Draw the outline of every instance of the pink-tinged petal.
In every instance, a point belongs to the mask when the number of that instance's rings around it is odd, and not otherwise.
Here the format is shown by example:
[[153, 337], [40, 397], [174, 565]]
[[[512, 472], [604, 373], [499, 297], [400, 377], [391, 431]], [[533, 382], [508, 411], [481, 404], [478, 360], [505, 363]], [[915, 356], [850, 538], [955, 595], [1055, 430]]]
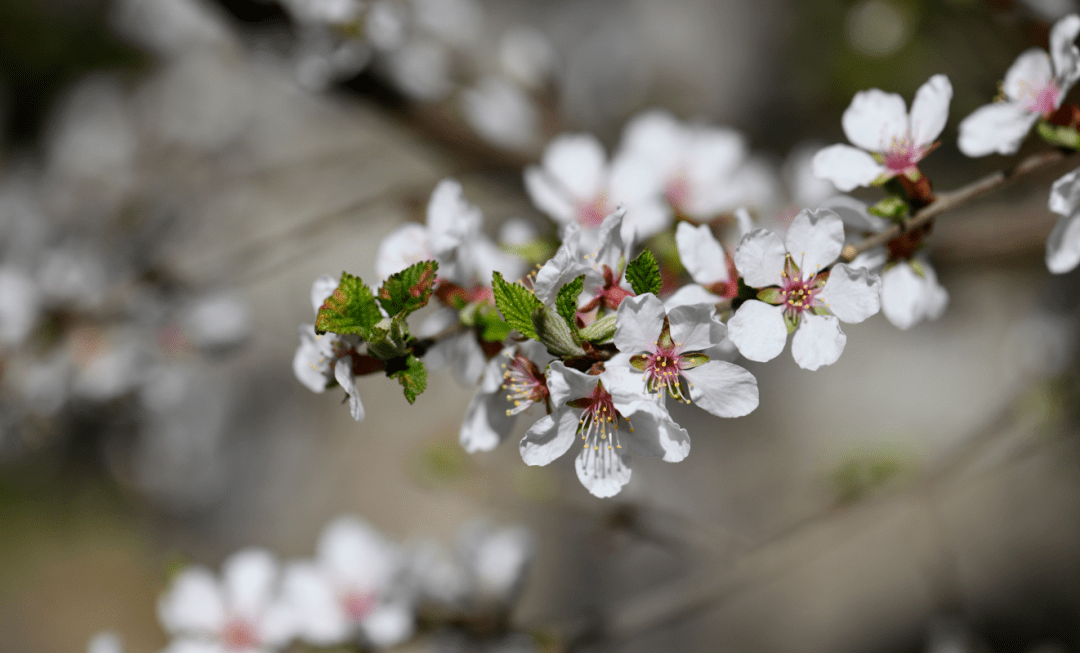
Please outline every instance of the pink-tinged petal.
[[[574, 237], [563, 243], [552, 258], [543, 265], [534, 278], [533, 287], [534, 293], [542, 303], [553, 305], [560, 289], [580, 275], [585, 274], [585, 288], [589, 289], [604, 285], [603, 276], [594, 269], [580, 251], [578, 245], [579, 238]], [[578, 233], [575, 229], [574, 234]]]
[[630, 355], [623, 353], [614, 357], [606, 363], [606, 371], [599, 376], [617, 409], [621, 406], [629, 406], [642, 401], [651, 401], [652, 397], [646, 389], [644, 375], [630, 368], [629, 363]]
[[279, 597], [265, 609], [258, 627], [262, 646], [257, 653], [268, 650], [279, 650], [283, 648], [297, 636], [297, 616], [291, 604], [286, 602]]
[[216, 580], [210, 571], [202, 567], [195, 566], [184, 569], [176, 576], [166, 594], [161, 597], [158, 604], [158, 616], [163, 628], [172, 635], [185, 634], [216, 635], [224, 625], [227, 616], [224, 598]]
[[824, 148], [815, 154], [811, 164], [813, 173], [816, 177], [832, 182], [840, 191], [848, 192], [857, 187], [869, 186], [888, 170], [865, 151], [844, 144], [838, 144]]
[[641, 158], [651, 164], [659, 175], [664, 178], [677, 173], [687, 146], [686, 132], [682, 125], [666, 111], [653, 110], [634, 117], [624, 128], [620, 146], [619, 160], [625, 157]]
[[310, 294], [310, 297], [314, 312], [317, 314], [324, 301], [338, 288], [339, 280], [330, 275], [322, 275], [313, 283]]
[[908, 135], [908, 117], [905, 103], [901, 95], [884, 92], [876, 88], [856, 93], [851, 103], [842, 116], [842, 127], [849, 141], [860, 148], [872, 152], [885, 152], [893, 142], [905, 139]]
[[461, 184], [455, 180], [443, 179], [435, 188], [429, 201], [426, 215], [429, 244], [436, 256], [450, 258], [454, 250], [481, 229], [483, 217], [479, 209], [465, 199]]
[[665, 176], [650, 162], [641, 157], [623, 156], [612, 161], [609, 183], [609, 193], [607, 199], [610, 204], [620, 204], [633, 205], [647, 198], [654, 196], [658, 197], [662, 195], [666, 181]]
[[728, 337], [743, 356], [750, 360], [764, 362], [771, 360], [782, 352], [787, 338], [787, 329], [783, 319], [783, 306], [773, 306], [757, 300], [750, 300], [743, 303], [727, 323]]
[[1050, 39], [1050, 55], [1054, 65], [1055, 77], [1063, 89], [1062, 96], [1080, 75], [1080, 48], [1077, 47], [1076, 40], [1080, 32], [1080, 17], [1076, 14], [1070, 14], [1057, 21], [1051, 30]]
[[795, 361], [802, 368], [813, 371], [823, 366], [835, 363], [843, 352], [846, 342], [846, 335], [841, 331], [838, 319], [833, 316], [819, 316], [804, 312], [801, 322], [792, 339], [792, 354]]
[[803, 209], [792, 221], [787, 231], [785, 242], [786, 248], [800, 269], [803, 279], [809, 278], [838, 258], [842, 250], [844, 242], [844, 231], [843, 222], [837, 214], [829, 209], [821, 209], [814, 211]]
[[225, 560], [222, 567], [222, 583], [230, 610], [251, 617], [256, 617], [273, 601], [279, 572], [277, 561], [272, 554], [263, 549], [249, 548], [235, 553]]
[[713, 321], [716, 307], [705, 304], [673, 307], [668, 314], [671, 336], [681, 351], [686, 352], [703, 351], [720, 342], [712, 337], [716, 331]]
[[1080, 167], [1055, 181], [1052, 186], [1048, 205], [1050, 210], [1064, 216], [1072, 214], [1080, 204]]
[[759, 404], [758, 384], [755, 377], [746, 369], [728, 362], [716, 360], [711, 360], [702, 365], [683, 372], [684, 376], [691, 382], [690, 391], [692, 401], [703, 409], [716, 416], [729, 418], [745, 416], [757, 408]]
[[899, 262], [882, 275], [881, 303], [883, 315], [895, 326], [903, 330], [907, 330], [925, 318], [926, 294], [926, 281], [917, 274], [907, 262]]
[[574, 222], [576, 215], [576, 209], [574, 200], [566, 189], [560, 187], [543, 168], [536, 166], [531, 166], [524, 171], [524, 181], [526, 189], [534, 205], [559, 224], [568, 224]]
[[361, 622], [361, 630], [367, 642], [379, 649], [387, 649], [403, 642], [411, 637], [415, 628], [415, 619], [412, 611], [406, 602], [400, 601], [379, 606]]
[[653, 352], [660, 337], [666, 312], [663, 304], [652, 292], [624, 299], [619, 306], [617, 314], [614, 341], [620, 352], [633, 355], [643, 352]]
[[[512, 429], [516, 421], [516, 415], [508, 415], [507, 410], [513, 406], [505, 399], [505, 392], [500, 391], [491, 393], [479, 392], [474, 396], [466, 412], [459, 434], [459, 442], [468, 454], [480, 451], [490, 451], [496, 448], [506, 437]], [[502, 357], [498, 357], [491, 362], [499, 361]]]
[[996, 153], [1004, 155], [1014, 154], [1018, 149], [1032, 127], [1040, 116], [1025, 110], [1018, 102], [997, 102], [980, 107], [963, 119], [959, 125], [958, 148], [968, 157], [978, 157]]
[[700, 285], [691, 283], [680, 288], [667, 298], [664, 301], [665, 308], [669, 310], [677, 306], [704, 304], [714, 305], [723, 298], [710, 292]]
[[599, 196], [606, 184], [606, 156], [603, 146], [594, 136], [587, 134], [568, 134], [559, 136], [548, 145], [542, 157], [543, 168], [557, 188], [561, 188], [575, 202], [592, 202]]
[[554, 406], [562, 406], [566, 401], [587, 396], [593, 392], [599, 379], [595, 376], [586, 374], [572, 368], [567, 368], [562, 361], [553, 361], [549, 366], [546, 375], [550, 396]]
[[566, 408], [562, 408], [549, 415], [545, 415], [531, 427], [521, 441], [519, 447], [523, 461], [529, 466], [546, 465], [564, 454], [575, 441], [578, 418], [575, 411]]
[[834, 211], [842, 220], [846, 229], [875, 233], [887, 229], [892, 223], [886, 219], [869, 213], [867, 204], [847, 195], [837, 195], [823, 201], [819, 207]]
[[919, 88], [912, 104], [910, 118], [910, 134], [916, 146], [925, 146], [934, 142], [944, 129], [948, 116], [949, 106], [953, 93], [953, 89], [947, 76], [940, 74], [933, 76]]
[[333, 584], [313, 563], [305, 561], [289, 563], [283, 574], [282, 591], [283, 598], [293, 611], [297, 635], [308, 643], [317, 646], [330, 646], [345, 642], [350, 636], [351, 628]]
[[781, 238], [772, 231], [759, 228], [744, 236], [733, 255], [735, 266], [748, 286], [759, 288], [781, 284], [787, 251]]
[[593, 495], [599, 498], [607, 498], [618, 494], [629, 481], [631, 476], [631, 456], [627, 453], [618, 453], [625, 450], [592, 449], [585, 446], [576, 458], [575, 467], [579, 479], [583, 486]]
[[1049, 270], [1055, 274], [1062, 274], [1075, 269], [1080, 262], [1080, 212], [1075, 212], [1070, 215], [1061, 217], [1048, 238], [1046, 249], [1046, 262]]
[[696, 283], [707, 285], [727, 281], [729, 277], [726, 260], [723, 248], [714, 236], [708, 225], [693, 226], [686, 222], [680, 222], [676, 231], [676, 243], [681, 261]]
[[670, 206], [659, 198], [659, 195], [634, 202], [628, 205], [626, 217], [622, 226], [621, 234], [625, 242], [632, 242], [645, 239], [664, 231], [671, 225], [674, 219]]
[[871, 274], [864, 268], [849, 267], [845, 264], [838, 264], [832, 268], [829, 278], [819, 296], [831, 313], [845, 323], [859, 323], [877, 313], [881, 307], [881, 279], [876, 275]]
[[423, 226], [416, 223], [408, 223], [397, 228], [382, 240], [376, 253], [375, 268], [376, 273], [380, 278], [384, 279], [420, 261], [436, 259], [428, 243], [427, 229]]
[[345, 357], [338, 360], [335, 364], [334, 370], [335, 378], [339, 384], [345, 391], [348, 396], [350, 414], [356, 422], [364, 421], [365, 411], [355, 384], [355, 377], [352, 372], [352, 361], [351, 357]]
[[633, 432], [620, 426], [618, 438], [621, 444], [635, 454], [646, 457], [660, 457], [666, 462], [678, 462], [686, 458], [690, 451], [691, 443], [687, 431], [672, 420], [666, 409], [658, 404], [650, 401], [644, 401], [628, 406], [617, 407], [633, 426]]
[[1007, 71], [1002, 84], [1002, 91], [1007, 99], [1016, 102], [1021, 102], [1032, 97], [1048, 85], [1052, 83], [1054, 78], [1049, 55], [1046, 51], [1039, 48], [1032, 48], [1021, 53]]
[[394, 546], [377, 530], [365, 521], [352, 516], [344, 516], [336, 519], [323, 529], [317, 546], [317, 559], [320, 566], [339, 585], [358, 591], [376, 591], [388, 586], [398, 564], [398, 554]]

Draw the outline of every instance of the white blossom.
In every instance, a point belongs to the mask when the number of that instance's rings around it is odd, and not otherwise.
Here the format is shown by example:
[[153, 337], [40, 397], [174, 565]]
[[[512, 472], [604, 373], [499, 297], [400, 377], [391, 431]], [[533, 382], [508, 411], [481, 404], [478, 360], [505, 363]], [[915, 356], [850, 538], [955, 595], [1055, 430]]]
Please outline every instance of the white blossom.
[[1050, 53], [1038, 48], [1033, 48], [1021, 53], [1007, 72], [1001, 87], [1001, 96], [998, 101], [981, 107], [963, 119], [959, 126], [958, 148], [967, 156], [976, 157], [997, 153], [1006, 155], [1015, 153], [1033, 125], [1041, 118], [1047, 118], [1060, 107], [1066, 94], [1080, 76], [1080, 51], [1075, 42], [1080, 30], [1080, 16], [1071, 14], [1057, 21], [1050, 33]]
[[[357, 335], [340, 335], [332, 333], [316, 334], [314, 324], [304, 324], [299, 327], [300, 343], [293, 357], [293, 371], [298, 380], [314, 393], [321, 393], [336, 383], [344, 389], [349, 398], [350, 415], [358, 422], [364, 419], [365, 411], [356, 386], [356, 369], [359, 359], [358, 347], [363, 343]], [[339, 284], [332, 276], [325, 275], [318, 278], [313, 284], [311, 292], [311, 302], [316, 315], [324, 300], [333, 293]]]
[[1049, 236], [1046, 247], [1046, 262], [1050, 271], [1055, 274], [1062, 274], [1075, 269], [1080, 262], [1080, 168], [1058, 179], [1052, 186], [1049, 202], [1050, 210], [1062, 216]]
[[531, 98], [518, 86], [500, 77], [489, 76], [483, 78], [470, 88], [463, 90], [460, 98], [461, 106], [465, 119], [480, 136], [494, 146], [511, 150], [522, 150], [527, 148], [539, 137], [539, 114]]
[[901, 174], [915, 181], [919, 178], [918, 163], [937, 145], [935, 141], [945, 127], [953, 89], [947, 77], [939, 74], [932, 77], [918, 89], [909, 114], [902, 96], [873, 89], [857, 93], [842, 116], [842, 127], [849, 141], [857, 147], [841, 144], [826, 147], [815, 155], [812, 162], [814, 174], [833, 183], [841, 191], [850, 191], [856, 187], [879, 184]]
[[41, 299], [39, 289], [29, 274], [16, 266], [0, 266], [0, 344], [11, 346], [18, 346], [28, 337], [37, 321], [40, 310]]
[[488, 362], [476, 393], [468, 407], [460, 431], [459, 440], [464, 449], [470, 453], [492, 450], [506, 438], [516, 422], [517, 416], [535, 406], [548, 407], [548, 393], [544, 368], [552, 358], [541, 344], [534, 340], [508, 346]]

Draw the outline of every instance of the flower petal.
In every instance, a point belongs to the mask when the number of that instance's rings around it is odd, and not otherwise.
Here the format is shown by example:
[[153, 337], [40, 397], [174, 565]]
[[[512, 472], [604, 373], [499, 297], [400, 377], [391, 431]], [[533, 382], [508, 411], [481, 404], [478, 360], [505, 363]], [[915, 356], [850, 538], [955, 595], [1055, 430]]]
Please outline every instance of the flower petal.
[[1030, 96], [1054, 81], [1050, 58], [1045, 50], [1038, 48], [1032, 48], [1021, 53], [1007, 71], [1002, 84], [1002, 91], [1006, 98], [1016, 103], [1020, 103], [1031, 98]]
[[638, 200], [632, 203], [628, 203], [627, 215], [622, 226], [621, 234], [625, 242], [634, 242], [650, 237], [665, 230], [670, 226], [674, 219], [670, 206], [656, 196]]
[[322, 275], [313, 283], [310, 294], [310, 297], [314, 312], [317, 314], [324, 301], [338, 288], [339, 281], [330, 275]]
[[589, 134], [565, 134], [554, 139], [546, 148], [542, 158], [542, 166], [557, 187], [562, 188], [573, 202], [592, 202], [601, 194], [606, 181], [606, 154], [599, 140]]
[[780, 354], [787, 340], [787, 329], [783, 319], [783, 306], [773, 306], [757, 300], [750, 300], [743, 303], [727, 323], [728, 337], [743, 356], [750, 360], [764, 362], [771, 360]]
[[479, 209], [465, 199], [461, 184], [454, 179], [443, 179], [434, 189], [428, 204], [426, 216], [429, 246], [438, 258], [452, 259], [454, 250], [481, 229], [483, 217]]
[[673, 308], [668, 314], [671, 336], [681, 351], [687, 352], [702, 351], [719, 343], [712, 335], [717, 332], [714, 326], [713, 317], [715, 313], [715, 306], [698, 303], [697, 305], [681, 306]]
[[736, 268], [746, 284], [752, 287], [760, 288], [781, 284], [787, 251], [781, 238], [773, 232], [759, 227], [743, 237], [733, 256]]
[[840, 191], [847, 192], [857, 187], [869, 186], [888, 170], [865, 151], [843, 144], [837, 144], [822, 149], [815, 154], [811, 163], [813, 173], [816, 177], [832, 182]]
[[907, 262], [899, 262], [882, 275], [881, 294], [882, 311], [887, 319], [896, 327], [906, 330], [922, 320], [925, 315], [926, 287], [925, 280], [917, 274]]
[[575, 369], [566, 367], [562, 361], [555, 360], [549, 365], [546, 375], [550, 396], [554, 406], [559, 407], [569, 400], [588, 396], [593, 392], [599, 379], [595, 376], [585, 374]]
[[836, 213], [828, 209], [819, 209], [814, 212], [804, 208], [791, 222], [786, 235], [786, 248], [800, 269], [801, 277], [808, 279], [830, 264], [838, 258], [842, 250], [844, 242], [844, 231], [843, 222]]
[[707, 304], [714, 305], [723, 298], [710, 292], [700, 285], [694, 283], [690, 283], [680, 288], [664, 300], [665, 307], [669, 310], [677, 306], [701, 304]]
[[620, 352], [633, 355], [642, 352], [654, 352], [660, 337], [666, 315], [664, 304], [651, 292], [633, 297], [627, 297], [620, 303], [617, 314], [614, 341]]
[[908, 135], [908, 117], [904, 99], [899, 95], [875, 89], [857, 92], [851, 103], [842, 116], [842, 127], [849, 141], [860, 148], [872, 152], [885, 152], [892, 142], [905, 139]]
[[468, 454], [480, 451], [490, 451], [496, 448], [506, 437], [512, 429], [516, 421], [516, 415], [508, 415], [507, 411], [511, 406], [498, 387], [494, 393], [477, 392], [467, 409], [459, 434], [459, 442]]
[[1075, 212], [1070, 215], [1061, 217], [1047, 240], [1046, 251], [1046, 262], [1049, 270], [1055, 274], [1062, 274], [1075, 269], [1080, 262], [1080, 212]]
[[361, 630], [368, 643], [379, 649], [387, 649], [405, 641], [411, 637], [415, 628], [414, 614], [406, 602], [399, 602], [381, 605], [376, 608], [361, 622]]
[[1080, 167], [1056, 180], [1052, 186], [1048, 205], [1050, 210], [1064, 216], [1069, 215], [1075, 211], [1080, 202]]
[[870, 274], [864, 267], [854, 268], [842, 263], [832, 268], [828, 279], [819, 296], [831, 313], [845, 323], [859, 323], [878, 312], [881, 307], [881, 279], [876, 275]]
[[1038, 115], [1024, 109], [1018, 102], [997, 102], [980, 107], [963, 119], [959, 125], [958, 148], [968, 157], [978, 157], [996, 153], [1004, 155], [1014, 154], [1032, 127], [1038, 119]]
[[345, 642], [350, 635], [350, 627], [333, 585], [314, 563], [306, 561], [297, 561], [289, 564], [284, 571], [282, 585], [283, 598], [293, 613], [294, 623], [298, 637], [315, 646], [330, 646]]
[[640, 158], [650, 163], [660, 177], [664, 179], [677, 173], [687, 148], [686, 130], [670, 113], [660, 110], [654, 110], [637, 115], [625, 126], [621, 140], [619, 159], [626, 157]]
[[400, 226], [382, 240], [376, 253], [375, 266], [376, 273], [380, 278], [384, 279], [418, 262], [435, 258], [428, 243], [427, 229], [422, 225], [411, 222]]
[[[321, 393], [325, 391], [328, 381], [327, 377], [328, 365], [325, 361], [324, 352], [319, 346], [313, 325], [301, 325], [299, 330], [300, 336], [300, 343], [294, 355], [293, 362], [293, 368], [294, 374], [299, 381], [312, 392]], [[331, 337], [328, 333], [325, 337]]]
[[377, 591], [388, 586], [395, 572], [399, 561], [396, 549], [381, 533], [365, 521], [353, 516], [343, 516], [334, 520], [323, 529], [317, 547], [317, 557], [319, 564], [338, 586], [361, 592]]
[[214, 635], [223, 627], [226, 619], [226, 608], [220, 587], [210, 571], [200, 566], [194, 566], [183, 569], [175, 578], [166, 594], [161, 597], [158, 604], [158, 616], [163, 628], [172, 635], [185, 634]]
[[530, 166], [524, 172], [524, 181], [526, 189], [534, 205], [549, 216], [559, 224], [569, 224], [575, 220], [576, 212], [574, 200], [569, 196], [567, 191], [559, 186], [544, 169], [538, 166]]
[[624, 444], [635, 454], [647, 457], [659, 457], [668, 462], [678, 462], [686, 458], [690, 451], [690, 439], [686, 430], [673, 421], [665, 407], [651, 401], [645, 401], [626, 406], [616, 406], [633, 426], [633, 431], [619, 429], [619, 441]]
[[676, 231], [676, 242], [681, 262], [695, 282], [706, 285], [727, 281], [729, 277], [726, 258], [723, 248], [714, 236], [708, 225], [703, 224], [695, 227], [686, 222], [680, 222]]
[[340, 386], [344, 389], [348, 396], [350, 414], [356, 422], [364, 421], [365, 413], [355, 382], [355, 377], [352, 372], [352, 361], [351, 357], [345, 357], [336, 361], [334, 369], [335, 377]]
[[1076, 14], [1070, 14], [1057, 21], [1051, 30], [1050, 39], [1050, 55], [1054, 65], [1055, 77], [1062, 89], [1062, 97], [1080, 75], [1080, 49], [1076, 44], [1077, 37], [1080, 33], [1080, 17]]
[[934, 142], [944, 129], [948, 116], [950, 102], [954, 93], [949, 79], [944, 74], [938, 74], [933, 76], [919, 88], [913, 101], [910, 116], [910, 135], [916, 146], [925, 146]]
[[874, 233], [883, 231], [893, 224], [887, 219], [868, 213], [867, 204], [847, 195], [837, 195], [823, 201], [819, 207], [834, 211], [842, 220], [846, 229]]
[[279, 570], [277, 562], [272, 554], [263, 549], [249, 548], [235, 553], [225, 560], [222, 567], [222, 583], [230, 610], [247, 616], [254, 617], [261, 615], [274, 598], [275, 584], [278, 579]]
[[618, 494], [624, 485], [629, 482], [631, 475], [631, 456], [627, 453], [618, 453], [618, 450], [596, 449], [585, 447], [576, 458], [575, 465], [578, 477], [581, 482], [590, 493], [599, 498], [607, 498]]
[[748, 414], [757, 408], [759, 404], [758, 384], [755, 377], [746, 369], [725, 361], [711, 360], [700, 366], [684, 371], [684, 375], [690, 382], [690, 392], [693, 402], [706, 411], [719, 417], [740, 417]]
[[819, 316], [804, 312], [801, 322], [792, 339], [792, 354], [795, 361], [802, 368], [813, 371], [825, 365], [830, 365], [836, 362], [842, 353], [846, 343], [846, 335], [841, 331], [838, 318], [831, 316]]
[[566, 408], [562, 408], [549, 415], [545, 415], [531, 427], [521, 441], [519, 447], [523, 461], [529, 466], [546, 465], [565, 453], [575, 441], [578, 419], [575, 411]]

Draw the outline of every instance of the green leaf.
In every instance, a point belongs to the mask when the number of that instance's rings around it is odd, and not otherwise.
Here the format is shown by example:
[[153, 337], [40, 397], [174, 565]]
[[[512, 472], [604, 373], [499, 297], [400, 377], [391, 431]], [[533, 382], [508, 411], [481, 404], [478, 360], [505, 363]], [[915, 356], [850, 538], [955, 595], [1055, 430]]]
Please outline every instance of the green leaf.
[[570, 282], [564, 285], [558, 292], [556, 300], [556, 307], [557, 311], [563, 318], [573, 333], [577, 331], [576, 319], [578, 298], [583, 291], [584, 279], [586, 275], [582, 274]]
[[437, 262], [428, 260], [420, 262], [390, 276], [383, 284], [378, 293], [378, 299], [384, 310], [391, 315], [396, 315], [400, 313], [410, 313], [427, 304], [436, 283], [438, 266]]
[[658, 294], [661, 287], [661, 279], [659, 265], [652, 252], [646, 249], [626, 267], [625, 277], [630, 283], [636, 295], [648, 293]]
[[1056, 146], [1074, 150], [1080, 149], [1080, 133], [1074, 128], [1066, 126], [1060, 126], [1054, 125], [1046, 121], [1040, 121], [1037, 127], [1038, 134], [1047, 142]]
[[406, 356], [387, 363], [387, 375], [397, 380], [403, 388], [405, 397], [411, 404], [415, 402], [417, 396], [426, 389], [427, 377], [426, 370], [421, 360], [414, 355], [410, 354]]
[[773, 305], [780, 305], [783, 301], [783, 293], [781, 289], [777, 287], [769, 287], [759, 291], [756, 298], [761, 301]]
[[580, 344], [576, 336], [570, 329], [563, 318], [549, 307], [540, 304], [531, 316], [535, 329], [535, 338], [544, 344], [552, 355], [559, 357], [568, 357], [583, 356], [587, 354]]
[[343, 272], [340, 283], [331, 296], [326, 299], [317, 314], [315, 329], [318, 334], [329, 332], [345, 335], [356, 334], [367, 339], [369, 331], [382, 317], [371, 290], [364, 284], [360, 278]]
[[784, 311], [783, 316], [788, 335], [789, 334], [793, 333], [799, 325], [800, 321], [800, 315], [791, 313]]
[[534, 311], [543, 308], [543, 305], [533, 292], [520, 284], [507, 282], [499, 272], [495, 272], [493, 278], [493, 289], [496, 305], [509, 326], [529, 338], [537, 339], [537, 335], [534, 327], [532, 317]]
[[611, 340], [615, 334], [617, 314], [613, 313], [600, 318], [579, 331], [579, 336], [584, 340], [599, 344]]
[[899, 221], [908, 215], [910, 208], [908, 204], [901, 197], [894, 195], [890, 195], [867, 209], [868, 212], [877, 216], [895, 221]]

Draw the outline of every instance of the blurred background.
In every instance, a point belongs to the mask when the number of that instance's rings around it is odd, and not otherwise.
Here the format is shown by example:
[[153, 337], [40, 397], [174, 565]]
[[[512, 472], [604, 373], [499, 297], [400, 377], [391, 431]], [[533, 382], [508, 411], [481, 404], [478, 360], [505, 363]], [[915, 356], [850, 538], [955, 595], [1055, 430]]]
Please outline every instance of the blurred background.
[[[1079, 8], [1073, 0], [667, 0], [438, 0], [374, 3], [359, 35], [339, 26], [328, 3], [262, 0], [0, 0], [0, 651], [78, 651], [102, 628], [119, 631], [129, 652], [158, 651], [168, 642], [154, 611], [172, 570], [192, 560], [216, 568], [232, 550], [256, 544], [287, 558], [310, 553], [324, 523], [340, 514], [359, 514], [396, 541], [452, 540], [461, 525], [479, 519], [531, 528], [537, 553], [512, 619], [544, 651], [1080, 652], [1080, 454], [1077, 363], [1079, 276], [1047, 274], [1042, 248], [1056, 218], [1045, 209], [1049, 186], [1069, 165], [1047, 170], [941, 219], [931, 239], [932, 257], [952, 302], [942, 319], [901, 332], [880, 316], [848, 328], [847, 350], [837, 365], [807, 373], [784, 355], [768, 366], [743, 362], [760, 380], [762, 407], [746, 418], [719, 421], [691, 408], [674, 415], [693, 436], [693, 455], [677, 466], [639, 458], [630, 485], [612, 501], [590, 497], [565, 459], [539, 469], [523, 465], [515, 444], [526, 424], [495, 452], [467, 455], [457, 443], [460, 419], [474, 390], [437, 371], [414, 407], [377, 374], [358, 382], [368, 418], [355, 424], [336, 392], [313, 395], [291, 373], [297, 325], [312, 321], [308, 290], [316, 276], [347, 271], [372, 279], [378, 242], [405, 220], [420, 220], [436, 181], [453, 175], [485, 213], [487, 230], [520, 216], [549, 234], [554, 228], [527, 200], [520, 173], [559, 132], [588, 130], [613, 150], [626, 120], [650, 107], [744, 132], [766, 181], [759, 213], [779, 215], [803, 203], [798, 160], [817, 145], [844, 141], [839, 118], [856, 91], [874, 86], [910, 97], [931, 74], [946, 73], [956, 89], [942, 145], [922, 168], [943, 190], [1011, 164], [1003, 157], [966, 160], [955, 148], [956, 123], [991, 98], [1017, 53], [1046, 44], [1052, 21]], [[1046, 148], [1031, 137], [1021, 154]]]

